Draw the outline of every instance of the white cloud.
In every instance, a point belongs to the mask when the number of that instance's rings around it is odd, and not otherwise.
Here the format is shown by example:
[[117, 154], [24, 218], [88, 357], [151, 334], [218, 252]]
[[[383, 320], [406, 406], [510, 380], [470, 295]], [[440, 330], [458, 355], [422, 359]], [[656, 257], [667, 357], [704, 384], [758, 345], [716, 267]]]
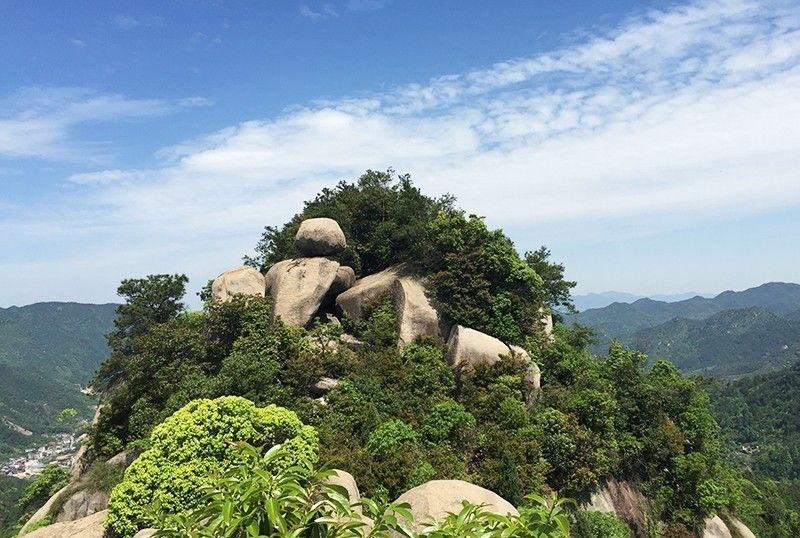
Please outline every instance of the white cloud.
[[77, 47], [84, 48], [88, 45], [85, 41], [78, 39], [72, 39], [71, 38], [70, 43]]
[[315, 10], [304, 4], [301, 6], [299, 11], [302, 16], [311, 20], [311, 21], [316, 22], [327, 19], [338, 17], [338, 13], [331, 4], [324, 4]]
[[[800, 205], [800, 55], [800, 8], [792, 3], [746, 0], [711, 1], [654, 11], [628, 22], [609, 34], [589, 37], [574, 45], [531, 57], [514, 59], [463, 74], [453, 74], [366, 97], [314, 103], [290, 109], [278, 117], [245, 122], [158, 152], [164, 166], [148, 170], [109, 170], [72, 175], [70, 179], [81, 195], [62, 217], [71, 224], [55, 227], [64, 233], [81, 234], [101, 227], [109, 233], [108, 249], [116, 249], [122, 235], [131, 263], [122, 275], [160, 270], [186, 270], [200, 284], [250, 249], [263, 225], [282, 223], [321, 187], [360, 175], [366, 168], [407, 170], [427, 193], [455, 193], [463, 207], [488, 217], [491, 224], [533, 230], [548, 229], [583, 221], [598, 222], [625, 221], [625, 228], [646, 229], [652, 220], [670, 216], [674, 222], [695, 223], [727, 214], [746, 214], [773, 208]], [[59, 107], [89, 118], [100, 106]], [[47, 131], [36, 127], [37, 113], [23, 123], [34, 137]], [[4, 144], [0, 122], [0, 153]], [[116, 110], [113, 98], [106, 106]]]
[[83, 88], [54, 88], [32, 87], [21, 90], [10, 96], [0, 100], [0, 156], [29, 158], [33, 157], [73, 161], [91, 161], [103, 156], [106, 149], [101, 146], [76, 139], [73, 133], [76, 127], [86, 124], [112, 122], [134, 118], [158, 117], [175, 112], [183, 108], [209, 105], [210, 101], [200, 97], [190, 97], [177, 102], [161, 99], [132, 99], [119, 94], [99, 93]]
[[135, 16], [128, 14], [117, 14], [112, 20], [115, 25], [121, 28], [125, 28], [127, 29], [141, 27], [158, 27], [163, 25], [164, 21], [163, 17], [155, 15], [147, 16]]

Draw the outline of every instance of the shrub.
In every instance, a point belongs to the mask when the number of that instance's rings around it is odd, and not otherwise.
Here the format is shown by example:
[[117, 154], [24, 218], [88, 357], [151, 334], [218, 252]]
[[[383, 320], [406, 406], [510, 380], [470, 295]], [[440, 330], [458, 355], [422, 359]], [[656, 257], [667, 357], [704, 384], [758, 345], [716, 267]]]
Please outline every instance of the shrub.
[[304, 425], [293, 412], [273, 405], [261, 408], [243, 398], [230, 396], [213, 400], [203, 399], [192, 401], [155, 428], [150, 437], [151, 447], [135, 460], [125, 472], [124, 480], [112, 492], [109, 504], [109, 514], [106, 524], [107, 528], [122, 536], [132, 536], [138, 529], [154, 522], [151, 509], [155, 506], [166, 513], [176, 513], [196, 507], [201, 498], [200, 490], [212, 471], [224, 472], [238, 460], [232, 442], [244, 442], [258, 446], [271, 446], [282, 442], [285, 449], [283, 457], [272, 462], [276, 467], [286, 467], [297, 464], [305, 465], [316, 460], [318, 443], [315, 429]]
[[69, 473], [56, 465], [50, 465], [44, 469], [42, 473], [27, 486], [22, 496], [18, 501], [18, 507], [24, 512], [31, 512], [43, 505], [46, 501], [62, 488], [69, 482]]
[[593, 511], [578, 511], [575, 516], [574, 534], [575, 538], [631, 538], [631, 530], [625, 522], [613, 514]]
[[366, 445], [368, 450], [376, 457], [383, 458], [396, 451], [406, 443], [416, 443], [418, 439], [418, 434], [412, 427], [400, 420], [390, 420], [382, 424], [370, 435]]

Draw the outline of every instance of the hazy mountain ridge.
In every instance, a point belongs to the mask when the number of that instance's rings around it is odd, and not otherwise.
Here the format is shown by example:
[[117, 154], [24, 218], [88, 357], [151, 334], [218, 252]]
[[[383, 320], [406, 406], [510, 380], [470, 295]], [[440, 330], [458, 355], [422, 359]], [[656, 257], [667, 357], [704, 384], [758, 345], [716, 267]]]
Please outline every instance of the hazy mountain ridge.
[[579, 311], [606, 307], [614, 303], [632, 303], [640, 299], [649, 298], [656, 301], [668, 302], [675, 302], [689, 299], [698, 296], [709, 298], [714, 296], [711, 294], [692, 292], [688, 292], [672, 294], [659, 294], [639, 295], [626, 292], [610, 291], [575, 295], [573, 297], [573, 302]]

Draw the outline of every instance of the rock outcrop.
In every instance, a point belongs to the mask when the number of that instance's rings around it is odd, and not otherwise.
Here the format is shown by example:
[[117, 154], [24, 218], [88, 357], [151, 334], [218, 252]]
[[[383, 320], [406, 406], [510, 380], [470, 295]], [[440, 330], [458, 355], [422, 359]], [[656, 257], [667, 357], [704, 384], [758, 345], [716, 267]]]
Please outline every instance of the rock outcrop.
[[70, 494], [63, 503], [57, 514], [53, 520], [55, 522], [65, 522], [74, 521], [88, 516], [106, 509], [108, 505], [109, 493], [107, 492], [88, 489], [82, 489]]
[[74, 521], [53, 524], [38, 529], [32, 532], [25, 534], [26, 538], [103, 538], [105, 533], [104, 524], [108, 514], [107, 509]]
[[69, 484], [59, 490], [46, 501], [44, 505], [37, 510], [22, 527], [18, 535], [21, 536], [27, 534], [30, 530], [35, 527], [43, 520], [49, 516], [54, 509], [61, 496], [66, 494], [70, 488]]
[[244, 266], [226, 271], [218, 276], [212, 283], [212, 300], [222, 302], [231, 300], [235, 294], [241, 294], [251, 296], [264, 297], [266, 285], [264, 276], [253, 267]]
[[340, 266], [337, 271], [336, 276], [328, 293], [334, 298], [352, 287], [356, 280], [355, 272], [350, 266]]
[[312, 386], [312, 391], [315, 393], [313, 394], [322, 395], [326, 394], [338, 386], [340, 380], [328, 377], [327, 377], [323, 377]]
[[336, 302], [338, 309], [353, 320], [361, 320], [365, 315], [369, 307], [384, 298], [391, 300], [397, 315], [398, 345], [402, 347], [420, 337], [429, 337], [441, 342], [441, 317], [430, 301], [422, 279], [406, 273], [403, 265], [397, 265], [355, 281], [351, 288], [338, 296]]
[[648, 521], [646, 514], [648, 510], [648, 500], [637, 487], [628, 482], [609, 479], [600, 489], [592, 494], [589, 502], [583, 506], [583, 510], [611, 513], [627, 522], [636, 537], [647, 536]]
[[340, 263], [324, 258], [301, 258], [278, 262], [270, 268], [266, 276], [266, 289], [270, 294], [274, 303], [273, 312], [273, 318], [280, 317], [284, 323], [296, 326], [306, 326], [318, 311], [331, 286], [336, 278]]
[[328, 218], [314, 218], [305, 220], [301, 223], [295, 238], [295, 246], [298, 252], [306, 256], [331, 256], [339, 253], [346, 248], [346, 240], [343, 231], [339, 225], [335, 220]]
[[756, 538], [755, 534], [741, 521], [733, 517], [730, 522], [730, 526], [739, 534], [741, 538]]
[[419, 530], [429, 518], [440, 519], [446, 516], [448, 512], [458, 513], [462, 508], [463, 500], [478, 505], [485, 505], [483, 509], [496, 514], [506, 515], [511, 514], [518, 516], [518, 512], [513, 505], [495, 493], [491, 491], [461, 480], [433, 480], [411, 489], [397, 498], [396, 503], [409, 503], [415, 526]]
[[503, 356], [513, 356], [518, 358], [529, 365], [525, 375], [524, 380], [529, 387], [536, 390], [540, 388], [541, 373], [537, 364], [533, 362], [528, 354], [523, 348], [514, 345], [509, 346], [496, 338], [476, 330], [458, 325], [452, 328], [447, 344], [449, 348], [445, 357], [449, 365], [454, 368], [461, 367], [473, 367], [478, 364], [486, 364], [491, 365], [497, 362]]
[[[714, 516], [705, 520], [701, 538], [756, 538], [753, 532], [742, 522], [736, 518], [732, 518], [727, 524], [723, 519], [718, 516]], [[732, 532], [732, 528], [736, 534]]]
[[478, 364], [486, 364], [491, 365], [498, 361], [500, 357], [511, 353], [510, 348], [500, 340], [479, 331], [456, 324], [451, 331], [448, 341], [448, 351], [445, 358], [450, 366], [455, 367], [463, 365], [474, 366]]
[[732, 538], [732, 534], [722, 519], [718, 516], [714, 516], [714, 517], [706, 519], [702, 535], [703, 538]]
[[353, 320], [361, 320], [364, 316], [368, 307], [382, 298], [390, 296], [395, 282], [402, 268], [401, 266], [393, 266], [384, 270], [357, 280], [351, 288], [339, 295], [336, 299], [336, 307]]
[[[326, 482], [330, 484], [343, 487], [347, 492], [349, 501], [351, 505], [360, 502], [361, 498], [358, 486], [353, 475], [345, 471], [333, 469], [334, 474], [327, 478]], [[360, 506], [353, 509], [361, 515], [362, 511]]]
[[441, 322], [440, 317], [427, 296], [425, 288], [420, 279], [408, 276], [404, 276], [397, 279], [393, 286], [393, 300], [398, 319], [399, 346], [403, 347], [420, 337], [430, 337], [440, 341], [440, 328]]

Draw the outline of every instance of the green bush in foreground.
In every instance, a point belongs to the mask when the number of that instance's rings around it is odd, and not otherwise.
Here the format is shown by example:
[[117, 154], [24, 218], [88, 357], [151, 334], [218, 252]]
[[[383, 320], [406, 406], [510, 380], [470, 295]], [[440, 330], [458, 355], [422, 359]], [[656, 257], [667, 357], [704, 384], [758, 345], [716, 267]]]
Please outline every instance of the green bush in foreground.
[[569, 520], [563, 509], [568, 500], [553, 498], [548, 500], [535, 496], [527, 497], [532, 506], [521, 508], [519, 516], [502, 516], [487, 512], [483, 507], [464, 503], [460, 512], [450, 514], [438, 521], [413, 522], [409, 505], [383, 504], [364, 498], [357, 503], [351, 503], [343, 487], [326, 483], [330, 471], [315, 471], [309, 462], [290, 468], [283, 468], [276, 463], [284, 457], [284, 448], [277, 445], [262, 455], [260, 450], [240, 442], [240, 462], [210, 484], [203, 487], [203, 501], [197, 509], [185, 514], [161, 516], [157, 538], [222, 538], [276, 537], [309, 538], [395, 538], [399, 536], [410, 538], [566, 538], [570, 536]]
[[260, 408], [250, 401], [240, 397], [229, 396], [212, 400], [202, 399], [192, 401], [155, 428], [150, 436], [151, 446], [126, 470], [124, 480], [112, 491], [106, 527], [119, 536], [130, 537], [139, 529], [154, 523], [153, 512], [156, 508], [163, 513], [176, 514], [196, 508], [202, 497], [201, 489], [212, 473], [226, 471], [238, 461], [238, 453], [232, 443], [243, 442], [258, 446], [271, 446], [282, 443], [284, 448], [280, 457], [270, 461], [275, 468], [287, 468], [297, 465], [309, 465], [316, 461], [318, 445], [316, 432], [312, 427], [304, 425], [292, 411], [273, 405]]

